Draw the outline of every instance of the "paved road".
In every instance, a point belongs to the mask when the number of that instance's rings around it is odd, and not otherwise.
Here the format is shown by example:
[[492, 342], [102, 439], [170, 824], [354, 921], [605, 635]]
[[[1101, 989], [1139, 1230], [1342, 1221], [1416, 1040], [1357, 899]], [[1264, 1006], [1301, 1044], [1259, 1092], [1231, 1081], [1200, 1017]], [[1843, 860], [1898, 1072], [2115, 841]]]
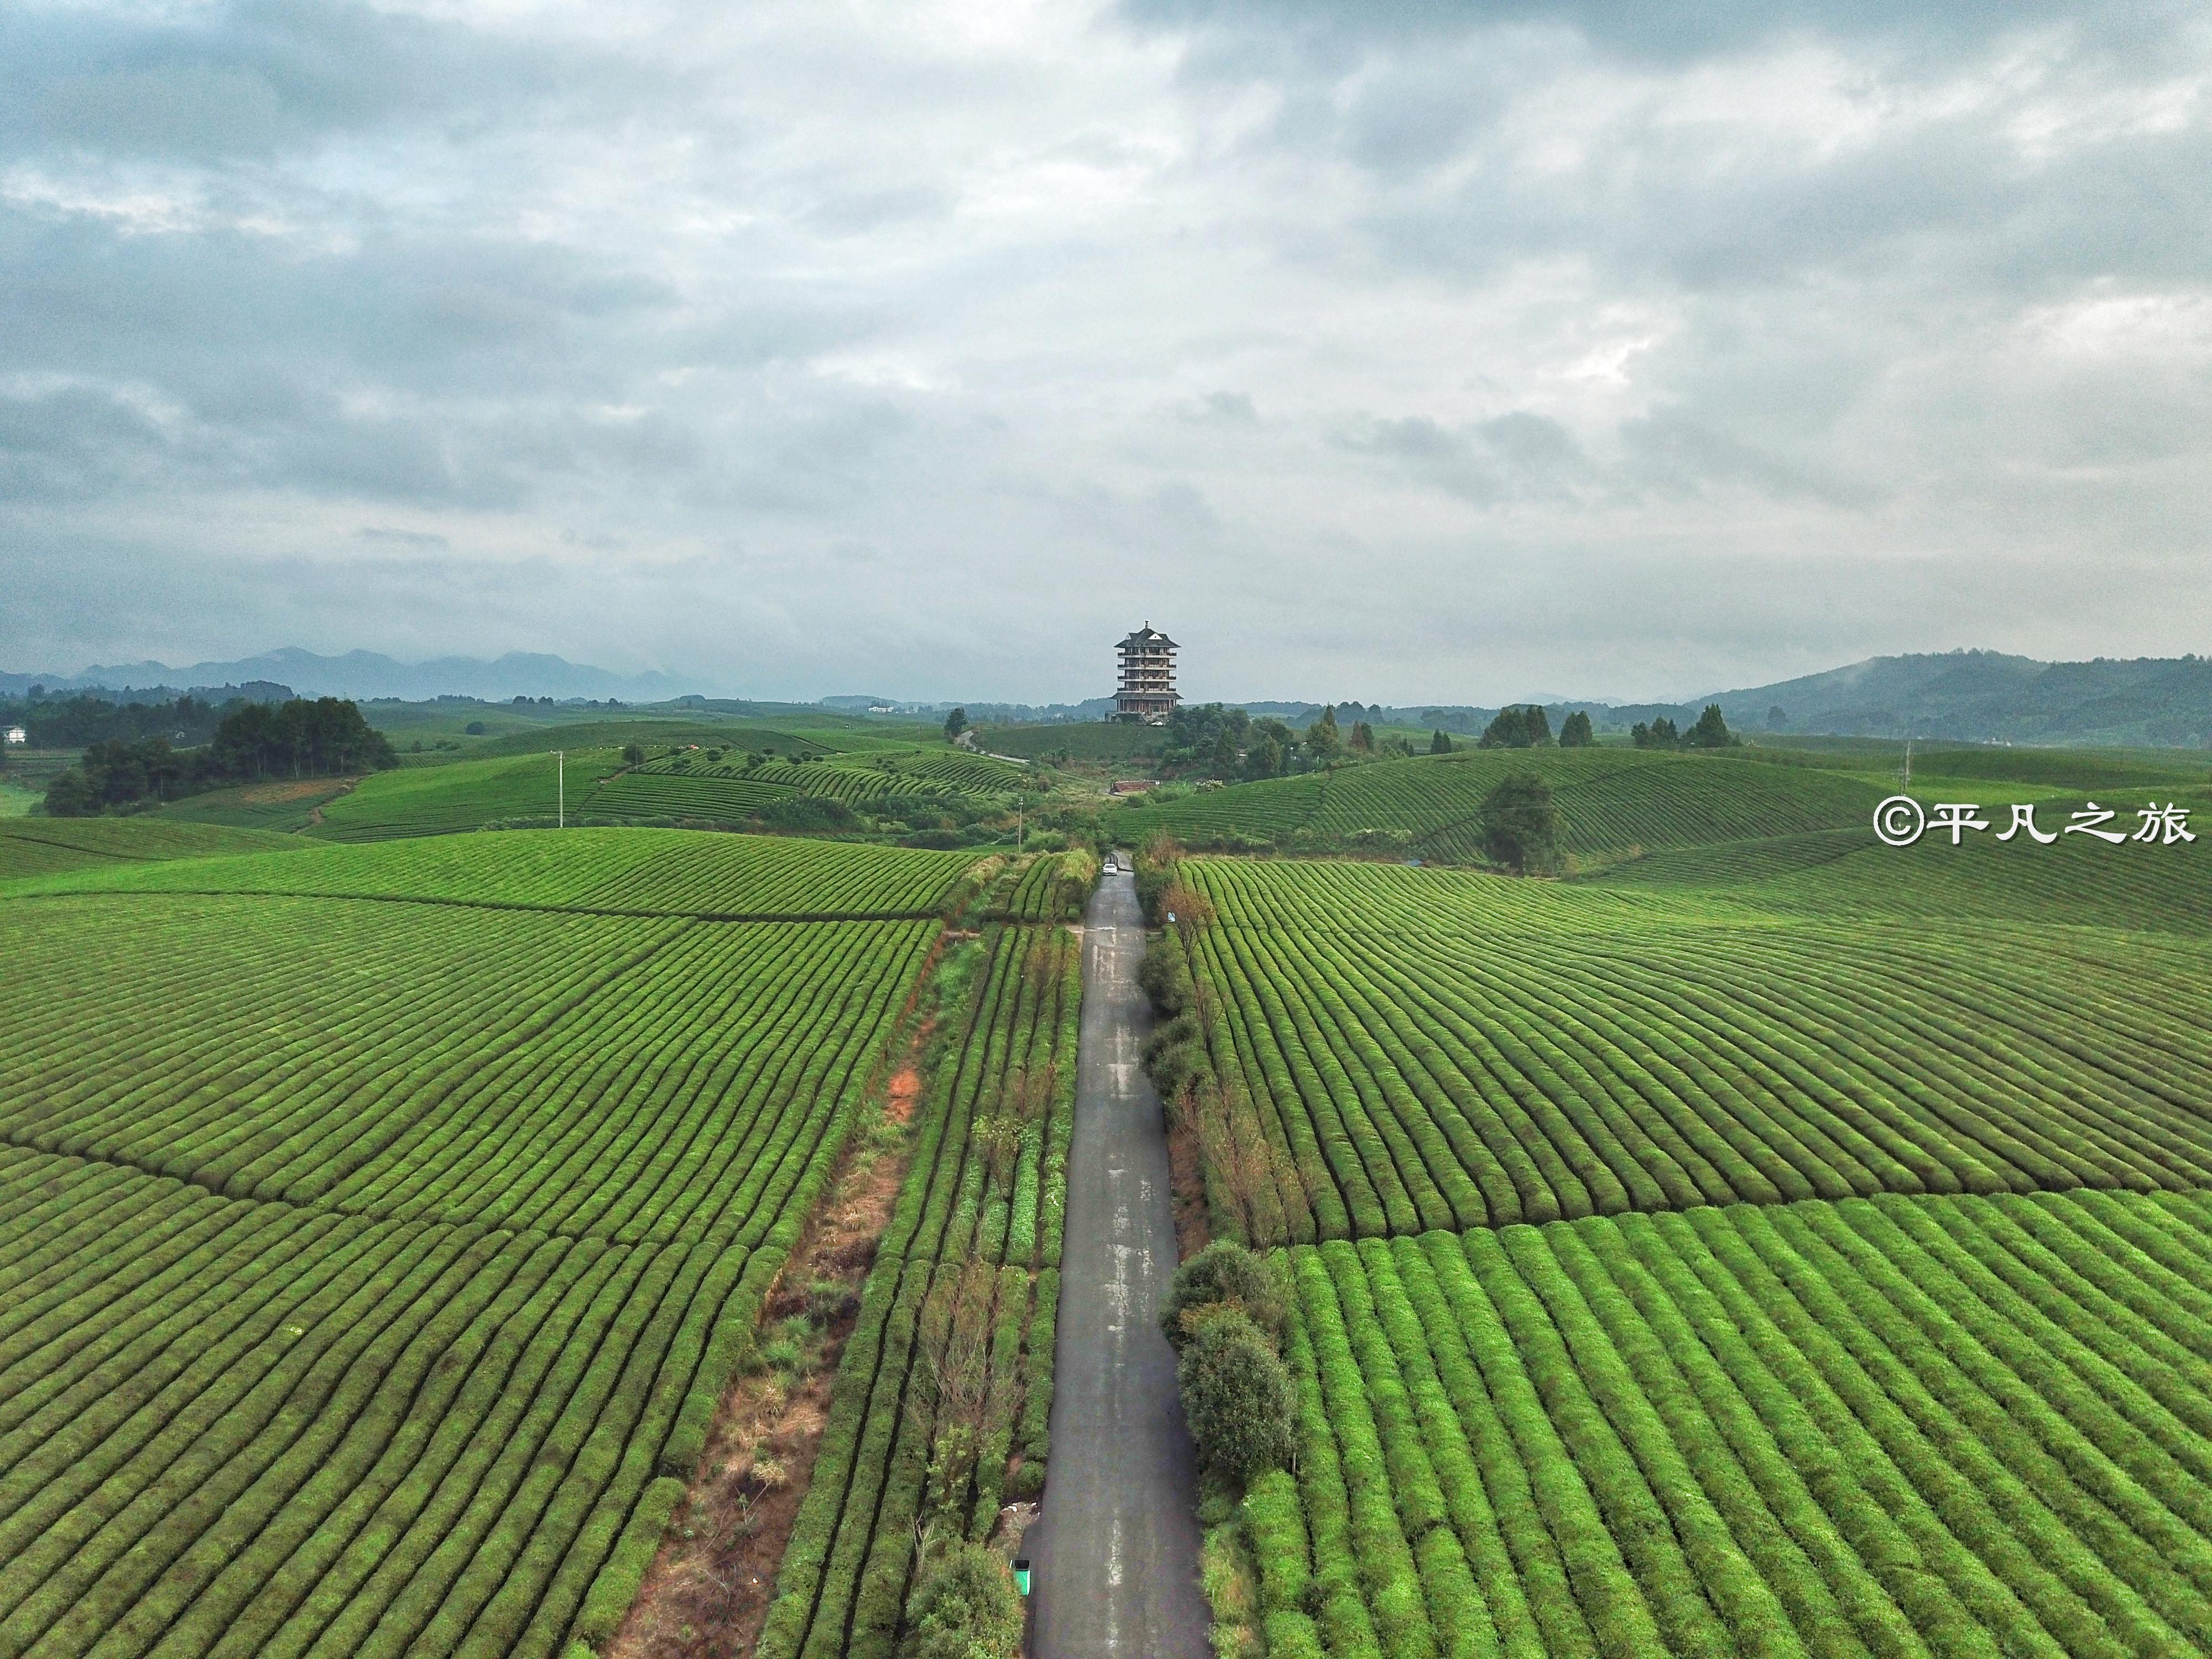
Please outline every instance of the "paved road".
[[1134, 977], [1146, 939], [1130, 876], [1104, 878], [1086, 915], [1077, 1116], [1070, 1160], [1048, 1484], [1042, 1518], [1027, 1537], [1034, 1567], [1031, 1652], [1038, 1659], [1207, 1659], [1209, 1613], [1197, 1580], [1199, 1540], [1190, 1446], [1176, 1392], [1173, 1352], [1158, 1330], [1155, 1310], [1176, 1263], [1168, 1154], [1158, 1097], [1139, 1062], [1152, 1018]]

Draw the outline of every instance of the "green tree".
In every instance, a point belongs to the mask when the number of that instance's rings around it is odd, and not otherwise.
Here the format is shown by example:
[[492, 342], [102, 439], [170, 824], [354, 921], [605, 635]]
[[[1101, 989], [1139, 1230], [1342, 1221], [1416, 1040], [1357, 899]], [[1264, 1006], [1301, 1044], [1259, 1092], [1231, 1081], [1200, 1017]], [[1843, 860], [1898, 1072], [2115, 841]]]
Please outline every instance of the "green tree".
[[1429, 750], [1431, 755], [1444, 755], [1455, 751], [1451, 738], [1440, 727], [1433, 732]]
[[1480, 812], [1484, 852], [1495, 862], [1522, 873], [1539, 873], [1556, 869], [1560, 862], [1559, 819], [1551, 787], [1535, 775], [1522, 773], [1504, 778], [1486, 799]]
[[1273, 734], [1261, 731], [1255, 733], [1245, 753], [1243, 775], [1249, 780], [1255, 781], [1282, 775], [1287, 762], [1284, 746]]
[[1633, 746], [1641, 749], [1671, 749], [1680, 746], [1680, 734], [1672, 719], [1662, 716], [1650, 723], [1638, 722], [1632, 726], [1631, 735]]
[[939, 1545], [933, 1539], [925, 1545], [926, 1553], [906, 1607], [908, 1633], [901, 1647], [902, 1659], [1018, 1659], [1023, 1638], [1024, 1616], [1021, 1599], [1005, 1559], [981, 1545], [958, 1540]]
[[1559, 737], [1559, 744], [1562, 749], [1594, 746], [1595, 741], [1591, 720], [1586, 711], [1577, 710], [1568, 716], [1562, 725]]
[[1342, 743], [1334, 708], [1325, 708], [1318, 719], [1310, 725], [1304, 735], [1304, 739], [1310, 751], [1316, 759], [1324, 763], [1335, 759], [1341, 753]]
[[43, 807], [48, 817], [76, 817], [95, 816], [100, 811], [102, 803], [98, 791], [82, 770], [70, 769], [57, 775], [46, 791]]
[[1349, 748], [1354, 752], [1372, 753], [1375, 747], [1375, 738], [1371, 726], [1366, 720], [1356, 720], [1353, 725], [1348, 742]]
[[1770, 707], [1766, 719], [1767, 728], [1771, 731], [1779, 731], [1786, 729], [1790, 723], [1788, 713], [1779, 703]]
[[1247, 1484], [1269, 1468], [1287, 1467], [1292, 1454], [1291, 1423], [1295, 1403], [1286, 1368], [1262, 1332], [1241, 1310], [1224, 1307], [1200, 1320], [1178, 1362], [1177, 1380], [1186, 1419], [1200, 1461], [1231, 1480]]
[[1710, 749], [1734, 746], [1740, 741], [1730, 732], [1717, 703], [1709, 703], [1704, 708], [1698, 719], [1680, 740], [1683, 746]]
[[945, 718], [943, 727], [945, 738], [948, 743], [954, 742], [968, 726], [969, 722], [964, 708], [955, 708]]
[[1158, 1316], [1164, 1336], [1179, 1352], [1186, 1346], [1209, 1310], [1231, 1307], [1243, 1313], [1274, 1343], [1279, 1343], [1289, 1305], [1288, 1292], [1274, 1262], [1229, 1239], [1214, 1241], [1180, 1265]]
[[1222, 728], [1214, 746], [1211, 769], [1213, 776], [1224, 780], [1235, 777], [1240, 763], [1240, 756], [1235, 736], [1225, 724]]
[[1549, 746], [1553, 740], [1547, 716], [1542, 706], [1532, 704], [1525, 707], [1506, 706], [1485, 729], [1478, 745], [1485, 749]]
[[621, 751], [621, 757], [625, 764], [633, 767], [641, 764], [645, 758], [645, 752], [642, 747], [635, 742], [623, 746]]

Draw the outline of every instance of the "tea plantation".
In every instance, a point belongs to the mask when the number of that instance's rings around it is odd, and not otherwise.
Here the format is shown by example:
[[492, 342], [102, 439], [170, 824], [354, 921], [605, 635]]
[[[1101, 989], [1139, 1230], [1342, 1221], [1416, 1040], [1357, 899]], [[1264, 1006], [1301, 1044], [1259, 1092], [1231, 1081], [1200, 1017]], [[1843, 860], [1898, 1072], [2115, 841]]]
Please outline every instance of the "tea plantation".
[[[1571, 844], [1635, 848], [1566, 882], [1370, 863], [1185, 858], [1180, 878], [1206, 901], [1189, 939], [1204, 1102], [1228, 1124], [1200, 1135], [1214, 1229], [1274, 1249], [1291, 1308], [1281, 1346], [1297, 1406], [1294, 1466], [1255, 1478], [1234, 1514], [1250, 1584], [1216, 1600], [1222, 1651], [1423, 1659], [1443, 1655], [2174, 1655], [2212, 1646], [2212, 1054], [2200, 1012], [2212, 996], [2212, 865], [2200, 843], [1875, 842], [1850, 773], [1726, 758], [1548, 757]], [[2130, 830], [2143, 799], [2202, 800], [2196, 768], [2148, 786], [2132, 759], [2004, 757], [1914, 790], [1925, 799], [2033, 802], [2054, 830], [2094, 790]], [[1228, 789], [1187, 804], [1218, 813]]]
[[187, 823], [107, 818], [61, 819], [25, 817], [0, 820], [0, 884], [53, 874], [181, 859], [197, 859], [295, 848], [299, 842], [277, 834]]
[[[36, 971], [41, 1014], [15, 1024], [0, 1076], [0, 1653], [15, 1654], [554, 1654], [617, 1629], [702, 1449], [717, 1398], [754, 1333], [757, 1310], [830, 1176], [961, 895], [964, 861], [942, 854], [653, 832], [574, 832], [181, 861], [18, 882], [0, 900], [0, 961]], [[1017, 1233], [1032, 1254], [1054, 1180], [1042, 1140], [1024, 1149], [1014, 1185], [1037, 1206], [1021, 1228], [994, 1203], [1001, 1256]]]
[[[1237, 1199], [1263, 1242], [1372, 1235], [1712, 1204], [1900, 1192], [2005, 1191], [2079, 1185], [2176, 1189], [2212, 1184], [2212, 1043], [2187, 1012], [2212, 992], [2212, 951], [2202, 938], [2079, 928], [2055, 935], [1988, 921], [1802, 917], [1780, 926], [1745, 888], [1727, 900], [1364, 865], [1197, 861], [1193, 877], [1219, 911], [1199, 942], [1201, 981], [1212, 990], [1214, 1066], [1254, 1105], [1274, 1159]], [[2135, 867], [2193, 848], [2099, 848], [2067, 860]], [[1936, 864], [1944, 848], [1892, 865], [1902, 880]]]
[[[1280, 1266], [1296, 1457], [1218, 1499], [1236, 1548], [1206, 1558], [1221, 1659], [2189, 1656], [2212, 1643], [2212, 845], [1874, 839], [1881, 760], [1844, 746], [1698, 756], [1612, 750], [1419, 757], [1111, 810], [1117, 834], [1169, 828], [1214, 850], [1175, 858], [1192, 979], [1179, 1025], [1204, 1213]], [[0, 1055], [0, 1656], [530, 1655], [586, 1659], [613, 1644], [708, 1449], [718, 1406], [854, 1136], [919, 1043], [907, 1164], [860, 1286], [756, 1650], [781, 1659], [897, 1659], [922, 1531], [985, 1539], [1007, 1502], [1044, 1489], [1082, 984], [1076, 919], [1097, 869], [1085, 850], [1024, 859], [635, 826], [429, 834], [539, 816], [549, 757], [485, 748], [468, 759], [382, 774], [347, 794], [210, 806], [268, 819], [11, 820], [0, 832], [0, 952], [19, 1017]], [[630, 817], [734, 817], [808, 793], [848, 805], [1011, 787], [1013, 768], [917, 741], [831, 748], [836, 732], [749, 754], [574, 755], [570, 802]], [[2032, 802], [2054, 828], [2084, 802], [2205, 804], [2203, 768], [2166, 757], [1955, 751], [1913, 792], [1927, 799]], [[1577, 865], [1563, 880], [1435, 867], [1480, 860], [1482, 801], [1509, 769], [1551, 781]], [[319, 811], [309, 836], [238, 826]]]
[[[1022, 781], [1020, 767], [945, 747], [859, 739], [840, 732], [823, 739], [743, 729], [668, 749], [633, 765], [623, 759], [624, 727], [604, 724], [574, 729], [583, 742], [565, 751], [565, 791], [550, 748], [407, 766], [323, 791], [312, 810], [286, 823], [322, 839], [359, 842], [475, 830], [492, 824], [551, 823], [563, 811], [572, 823], [672, 820], [737, 827], [777, 803], [817, 797], [862, 811], [890, 797], [994, 801]], [[227, 822], [252, 823], [246, 796], [260, 787], [184, 801], [167, 811], [179, 815], [215, 813]], [[551, 744], [558, 732], [532, 736], [534, 744]], [[768, 741], [775, 752], [744, 749], [745, 743]], [[825, 740], [854, 745], [830, 750]]]

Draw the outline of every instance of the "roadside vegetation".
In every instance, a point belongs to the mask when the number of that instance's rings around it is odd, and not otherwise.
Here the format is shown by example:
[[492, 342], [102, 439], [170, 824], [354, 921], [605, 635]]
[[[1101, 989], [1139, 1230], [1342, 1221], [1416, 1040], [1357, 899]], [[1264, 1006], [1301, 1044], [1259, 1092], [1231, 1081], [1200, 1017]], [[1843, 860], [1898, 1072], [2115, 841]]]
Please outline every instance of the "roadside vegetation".
[[840, 1366], [813, 1480], [793, 1528], [757, 1651], [763, 1656], [1002, 1655], [1016, 1651], [1021, 1625], [1006, 1566], [1027, 1515], [1045, 1487], [1067, 1154], [1073, 1123], [1081, 963], [1072, 933], [1048, 923], [988, 927], [956, 951], [935, 981], [936, 1012], [906, 1178], [884, 1228]]

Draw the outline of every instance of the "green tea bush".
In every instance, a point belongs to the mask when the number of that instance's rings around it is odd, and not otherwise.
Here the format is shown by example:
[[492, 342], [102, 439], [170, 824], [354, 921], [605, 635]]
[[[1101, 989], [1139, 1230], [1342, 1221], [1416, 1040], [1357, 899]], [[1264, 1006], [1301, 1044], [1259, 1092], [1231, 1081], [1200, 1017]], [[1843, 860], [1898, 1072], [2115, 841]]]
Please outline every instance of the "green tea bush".
[[1288, 1374], [1265, 1334], [1239, 1310], [1224, 1307], [1200, 1320], [1178, 1362], [1177, 1379], [1186, 1418], [1200, 1461], [1232, 1480], [1247, 1484], [1267, 1469], [1285, 1467], [1291, 1460], [1292, 1398]]
[[959, 1541], [931, 1545], [907, 1603], [908, 1635], [899, 1649], [902, 1659], [1018, 1659], [1024, 1631], [1023, 1602], [1004, 1558], [981, 1545]]

